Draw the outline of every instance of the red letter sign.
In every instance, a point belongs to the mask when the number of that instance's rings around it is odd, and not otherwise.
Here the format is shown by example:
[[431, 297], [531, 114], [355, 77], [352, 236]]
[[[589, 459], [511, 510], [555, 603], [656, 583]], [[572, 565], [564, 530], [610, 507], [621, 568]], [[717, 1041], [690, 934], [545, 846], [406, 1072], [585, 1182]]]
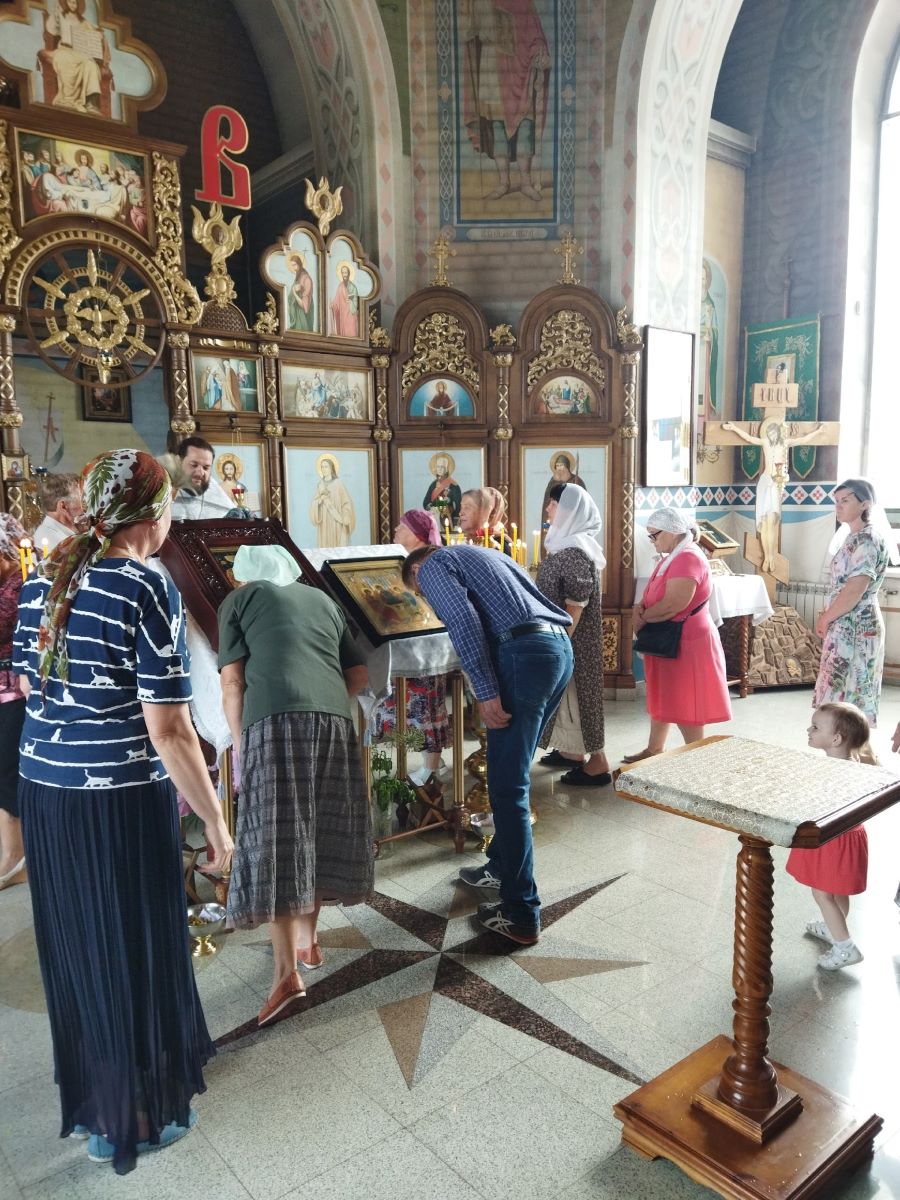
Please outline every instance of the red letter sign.
[[[249, 132], [245, 120], [235, 109], [222, 105], [209, 108], [204, 116], [201, 128], [202, 187], [194, 193], [198, 201], [214, 202], [245, 210], [251, 207], [250, 170], [244, 165], [233, 161], [225, 151], [241, 154], [249, 145]], [[223, 169], [230, 184], [230, 192], [223, 189]]]

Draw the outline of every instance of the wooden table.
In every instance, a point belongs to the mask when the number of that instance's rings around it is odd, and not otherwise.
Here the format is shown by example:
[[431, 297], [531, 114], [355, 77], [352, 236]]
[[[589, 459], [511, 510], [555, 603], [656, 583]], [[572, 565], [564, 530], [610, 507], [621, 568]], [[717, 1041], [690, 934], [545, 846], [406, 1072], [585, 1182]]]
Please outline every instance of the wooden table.
[[[733, 1038], [717, 1037], [615, 1105], [614, 1114], [623, 1124], [623, 1142], [647, 1158], [668, 1157], [694, 1180], [724, 1196], [750, 1200], [801, 1200], [830, 1194], [835, 1177], [864, 1163], [873, 1153], [873, 1141], [884, 1122], [876, 1115], [862, 1115], [845, 1099], [767, 1056], [771, 991], [773, 882], [772, 844], [814, 848], [900, 800], [900, 779], [883, 769], [842, 762], [735, 738], [713, 737], [642, 762], [618, 777], [617, 791], [626, 798], [736, 832], [740, 841], [737, 870], [733, 985], [735, 990]], [[753, 760], [761, 761], [769, 750], [773, 769], [802, 794], [816, 816], [803, 820], [778, 816], [762, 794], [766, 782], [753, 778]]]
[[710, 598], [710, 614], [715, 623], [720, 626], [727, 620], [736, 619], [740, 624], [738, 677], [728, 679], [729, 686], [738, 685], [740, 698], [745, 698], [752, 690], [749, 683], [750, 639], [753, 625], [757, 625], [772, 615], [773, 609], [762, 577], [757, 575], [716, 575], [712, 577], [713, 586]]

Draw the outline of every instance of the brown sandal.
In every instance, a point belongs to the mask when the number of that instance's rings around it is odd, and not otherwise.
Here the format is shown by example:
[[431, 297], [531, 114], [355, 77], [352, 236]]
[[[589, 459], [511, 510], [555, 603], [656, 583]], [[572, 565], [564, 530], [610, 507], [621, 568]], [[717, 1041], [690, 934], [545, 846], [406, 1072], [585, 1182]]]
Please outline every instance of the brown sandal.
[[324, 959], [318, 942], [314, 942], [311, 948], [298, 947], [297, 954], [299, 964], [308, 970], [315, 970], [323, 965]]

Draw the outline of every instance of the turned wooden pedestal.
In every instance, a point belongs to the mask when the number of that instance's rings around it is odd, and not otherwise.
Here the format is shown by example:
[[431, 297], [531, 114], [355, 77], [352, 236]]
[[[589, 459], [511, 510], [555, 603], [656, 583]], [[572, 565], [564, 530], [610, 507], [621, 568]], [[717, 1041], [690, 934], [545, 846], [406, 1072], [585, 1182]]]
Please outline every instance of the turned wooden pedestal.
[[[772, 975], [773, 866], [770, 842], [741, 833], [737, 869], [733, 986], [735, 990], [733, 1040], [720, 1035], [618, 1103], [613, 1112], [623, 1124], [623, 1142], [644, 1156], [668, 1158], [696, 1181], [724, 1196], [750, 1200], [797, 1200], [832, 1195], [834, 1178], [871, 1158], [874, 1139], [884, 1123], [879, 1116], [860, 1114], [848, 1101], [767, 1056]], [[849, 813], [830, 830], [804, 825], [798, 831], [797, 844], [816, 845], [855, 823]], [[894, 787], [874, 801], [868, 798], [865, 815], [872, 815], [900, 799], [900, 787]], [[625, 791], [619, 794], [646, 804], [648, 800]], [[652, 805], [673, 813], [680, 811], [661, 804]], [[691, 753], [691, 746], [674, 753]]]

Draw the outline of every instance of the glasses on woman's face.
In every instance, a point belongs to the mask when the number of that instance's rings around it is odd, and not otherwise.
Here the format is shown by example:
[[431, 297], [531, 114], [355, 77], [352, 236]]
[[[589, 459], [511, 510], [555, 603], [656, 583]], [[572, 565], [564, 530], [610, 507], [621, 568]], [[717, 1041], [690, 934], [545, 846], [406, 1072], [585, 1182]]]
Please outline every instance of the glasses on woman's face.
[[654, 531], [652, 532], [648, 531], [648, 537], [651, 542], [655, 543], [662, 531]]

